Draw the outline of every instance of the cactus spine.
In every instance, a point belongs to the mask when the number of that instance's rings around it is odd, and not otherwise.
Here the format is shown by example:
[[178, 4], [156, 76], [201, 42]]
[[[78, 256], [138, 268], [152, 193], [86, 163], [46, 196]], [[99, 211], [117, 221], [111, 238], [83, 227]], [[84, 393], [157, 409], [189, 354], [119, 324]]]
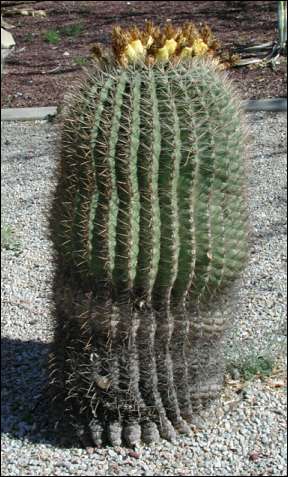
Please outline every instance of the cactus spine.
[[[70, 410], [98, 444], [107, 438], [113, 444], [121, 443], [121, 438], [132, 446], [141, 438], [147, 442], [157, 440], [159, 433], [172, 441], [175, 437], [174, 428], [181, 432], [188, 432], [193, 413], [200, 401], [215, 396], [221, 387], [222, 361], [217, 349], [227, 321], [224, 315], [212, 316], [209, 307], [242, 270], [247, 252], [246, 209], [243, 188], [244, 175], [243, 164], [245, 137], [239, 106], [228, 79], [210, 62], [195, 59], [192, 64], [137, 66], [95, 72], [72, 97], [63, 124], [59, 180], [53, 207], [51, 227], [58, 263], [54, 287], [57, 323], [55, 335], [55, 382], [71, 406]], [[59, 348], [63, 340], [67, 349]]]

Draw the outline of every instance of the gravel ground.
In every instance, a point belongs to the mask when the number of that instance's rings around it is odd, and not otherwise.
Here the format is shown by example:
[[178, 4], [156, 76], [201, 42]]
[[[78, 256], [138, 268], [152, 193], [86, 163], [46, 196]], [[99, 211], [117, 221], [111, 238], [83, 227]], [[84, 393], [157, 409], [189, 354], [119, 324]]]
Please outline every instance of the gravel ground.
[[[286, 459], [286, 396], [283, 347], [286, 341], [286, 299], [286, 115], [271, 113], [249, 113], [247, 118], [251, 127], [252, 138], [248, 196], [251, 213], [251, 258], [243, 279], [238, 310], [238, 324], [227, 341], [228, 362], [233, 365], [232, 377], [227, 375], [227, 382], [220, 400], [214, 403], [209, 413], [210, 423], [194, 428], [191, 437], [180, 437], [177, 446], [164, 441], [150, 448], [142, 447], [134, 451], [123, 448], [87, 449], [64, 447], [60, 437], [46, 431], [47, 417], [41, 410], [41, 392], [46, 383], [45, 364], [52, 337], [52, 330], [49, 308], [50, 304], [52, 267], [51, 260], [51, 245], [47, 238], [46, 211], [54, 184], [56, 127], [52, 124], [43, 122], [27, 123], [2, 123], [2, 228], [10, 233], [2, 247], [2, 377], [2, 475], [88, 476], [101, 475], [196, 475], [201, 476], [248, 475], [287, 476]], [[259, 355], [277, 358], [273, 374], [270, 378], [245, 381], [239, 379], [239, 366], [247, 359]]]

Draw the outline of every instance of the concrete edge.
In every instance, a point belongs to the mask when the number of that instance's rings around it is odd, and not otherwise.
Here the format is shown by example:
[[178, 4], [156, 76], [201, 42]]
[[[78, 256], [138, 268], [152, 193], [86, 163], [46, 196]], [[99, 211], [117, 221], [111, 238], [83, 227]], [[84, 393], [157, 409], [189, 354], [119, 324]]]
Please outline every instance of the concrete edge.
[[[1, 109], [1, 121], [18, 121], [35, 120], [46, 120], [53, 117], [57, 114], [57, 106], [52, 106], [50, 107], [42, 107], [20, 108], [13, 108]], [[287, 111], [287, 98], [274, 98], [276, 99], [271, 99], [249, 100], [243, 101], [243, 107], [246, 112], [255, 111], [269, 111], [282, 112]]]
[[248, 112], [251, 111], [269, 111], [282, 112], [287, 111], [287, 98], [271, 98], [271, 99], [249, 100], [243, 101], [243, 106], [244, 110]]
[[20, 120], [18, 121], [41, 120], [47, 120], [48, 118], [57, 114], [57, 106], [52, 106], [50, 107], [42, 107], [20, 108], [13, 108], [1, 109], [1, 121], [13, 121]]

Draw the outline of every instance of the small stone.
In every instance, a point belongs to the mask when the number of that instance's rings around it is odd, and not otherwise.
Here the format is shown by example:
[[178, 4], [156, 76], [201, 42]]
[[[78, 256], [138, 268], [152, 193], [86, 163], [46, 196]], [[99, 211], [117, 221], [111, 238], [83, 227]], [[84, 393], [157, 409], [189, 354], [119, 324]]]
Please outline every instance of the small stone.
[[139, 459], [141, 457], [141, 453], [139, 451], [129, 450], [128, 453], [129, 456], [135, 458], [135, 459]]
[[96, 451], [95, 450], [93, 447], [90, 447], [86, 448], [87, 455], [88, 454], [92, 454]]
[[115, 458], [119, 457], [118, 453], [116, 452], [112, 449], [108, 449], [108, 454], [111, 458]]
[[224, 427], [227, 432], [229, 432], [231, 430], [231, 426], [229, 422], [225, 422]]
[[2, 28], [1, 29], [1, 49], [7, 49], [12, 47], [15, 46], [15, 42], [13, 37], [10, 32], [8, 32]]
[[269, 444], [269, 440], [270, 441], [268, 437], [266, 436], [262, 436], [261, 439], [262, 443], [265, 445]]
[[255, 461], [259, 460], [260, 456], [259, 452], [255, 451], [252, 451], [249, 455], [249, 460], [254, 461]]

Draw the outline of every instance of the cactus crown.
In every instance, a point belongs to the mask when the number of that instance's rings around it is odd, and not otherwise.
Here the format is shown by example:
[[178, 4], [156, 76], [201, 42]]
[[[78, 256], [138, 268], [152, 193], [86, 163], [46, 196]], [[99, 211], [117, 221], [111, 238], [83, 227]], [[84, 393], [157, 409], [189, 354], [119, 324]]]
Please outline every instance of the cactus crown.
[[92, 47], [91, 51], [93, 59], [103, 64], [112, 63], [126, 67], [131, 64], [140, 63], [151, 65], [170, 62], [176, 64], [181, 61], [201, 56], [208, 56], [213, 59], [215, 63], [221, 63], [222, 69], [233, 64], [233, 57], [227, 60], [220, 51], [220, 44], [213, 34], [209, 26], [205, 24], [198, 29], [192, 22], [186, 23], [181, 27], [175, 27], [172, 23], [168, 22], [162, 29], [148, 20], [144, 29], [140, 29], [136, 26], [126, 30], [119, 26], [115, 26], [112, 33], [111, 50], [105, 50], [100, 44], [96, 44]]

